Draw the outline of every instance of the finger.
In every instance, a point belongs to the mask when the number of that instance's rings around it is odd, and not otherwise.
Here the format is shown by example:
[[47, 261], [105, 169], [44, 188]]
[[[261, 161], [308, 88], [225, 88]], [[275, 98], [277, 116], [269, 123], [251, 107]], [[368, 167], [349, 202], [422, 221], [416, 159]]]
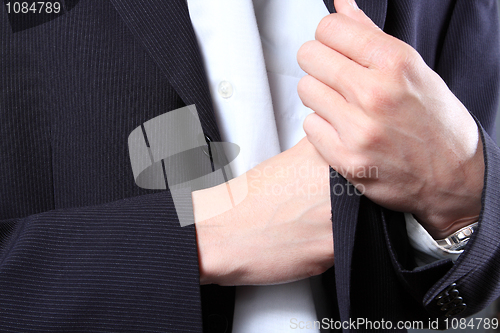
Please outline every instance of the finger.
[[345, 101], [343, 96], [334, 90], [333, 90], [312, 76], [305, 76], [299, 81], [298, 88], [299, 96], [305, 106], [313, 110], [318, 115], [327, 121], [337, 132], [341, 137], [343, 132], [344, 133], [349, 130], [350, 124], [349, 118], [353, 116], [358, 110]]
[[388, 53], [394, 48], [394, 43], [396, 39], [379, 30], [369, 26], [343, 14], [330, 14], [321, 20], [316, 31], [316, 39], [322, 43], [361, 65], [368, 68], [377, 68], [384, 67]]
[[379, 27], [358, 7], [355, 0], [334, 0], [334, 5], [337, 13], [343, 14], [369, 27], [379, 30]]
[[311, 113], [305, 119], [303, 125], [304, 130], [310, 143], [314, 145], [323, 158], [331, 164], [329, 165], [336, 165], [339, 161], [338, 157], [342, 155], [343, 148], [338, 134], [334, 127], [324, 119], [315, 113]]
[[300, 66], [304, 71], [317, 79], [338, 92], [350, 103], [357, 101], [357, 92], [366, 90], [363, 87], [368, 78], [372, 74], [369, 70], [341, 54], [318, 41], [308, 41], [298, 50], [297, 59]]

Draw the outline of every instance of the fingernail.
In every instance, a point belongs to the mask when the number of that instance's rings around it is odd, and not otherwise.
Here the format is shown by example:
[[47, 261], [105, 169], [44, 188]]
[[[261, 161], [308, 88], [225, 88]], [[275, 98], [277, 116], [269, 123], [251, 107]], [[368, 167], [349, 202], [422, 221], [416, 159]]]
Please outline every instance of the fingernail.
[[357, 4], [355, 0], [348, 0], [348, 1], [352, 7], [356, 10], [359, 10], [359, 6], [358, 8]]

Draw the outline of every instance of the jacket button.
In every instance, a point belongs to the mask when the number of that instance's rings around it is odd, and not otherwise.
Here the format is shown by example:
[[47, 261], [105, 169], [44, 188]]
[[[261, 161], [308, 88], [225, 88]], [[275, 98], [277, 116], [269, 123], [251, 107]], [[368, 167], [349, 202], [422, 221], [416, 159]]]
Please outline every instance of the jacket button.
[[441, 310], [442, 311], [448, 311], [456, 307], [461, 305], [463, 302], [462, 297], [458, 297], [453, 300], [442, 305]]
[[442, 295], [436, 298], [438, 307], [439, 306], [443, 306], [443, 305], [451, 302], [458, 298], [459, 298], [459, 293], [457, 289], [453, 288], [454, 289], [449, 290], [447, 294]]
[[442, 292], [435, 297], [436, 306], [440, 307], [440, 311], [445, 312], [445, 317], [450, 317], [455, 316], [463, 312], [466, 308], [466, 304], [463, 300], [459, 295], [459, 291], [456, 288], [456, 283], [453, 283], [447, 288]]
[[464, 303], [463, 303], [458, 306], [448, 311], [445, 315], [447, 317], [452, 317], [457, 315], [463, 312], [466, 308], [466, 304]]

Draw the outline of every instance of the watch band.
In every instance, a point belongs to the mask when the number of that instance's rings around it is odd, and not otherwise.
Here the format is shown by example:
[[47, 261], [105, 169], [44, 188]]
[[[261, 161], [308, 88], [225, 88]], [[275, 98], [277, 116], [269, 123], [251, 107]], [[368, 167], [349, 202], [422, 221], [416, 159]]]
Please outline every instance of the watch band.
[[449, 236], [445, 238], [440, 240], [436, 240], [437, 244], [444, 249], [450, 251], [457, 251], [461, 250], [465, 247], [478, 226], [478, 222], [469, 225], [457, 231]]

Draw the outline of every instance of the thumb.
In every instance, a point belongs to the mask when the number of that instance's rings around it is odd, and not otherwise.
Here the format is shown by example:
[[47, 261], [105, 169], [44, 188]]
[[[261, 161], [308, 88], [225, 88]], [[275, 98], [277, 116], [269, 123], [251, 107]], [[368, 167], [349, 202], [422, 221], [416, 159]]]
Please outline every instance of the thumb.
[[343, 14], [365, 25], [379, 29], [376, 25], [357, 5], [355, 0], [334, 0], [334, 5], [337, 13]]

